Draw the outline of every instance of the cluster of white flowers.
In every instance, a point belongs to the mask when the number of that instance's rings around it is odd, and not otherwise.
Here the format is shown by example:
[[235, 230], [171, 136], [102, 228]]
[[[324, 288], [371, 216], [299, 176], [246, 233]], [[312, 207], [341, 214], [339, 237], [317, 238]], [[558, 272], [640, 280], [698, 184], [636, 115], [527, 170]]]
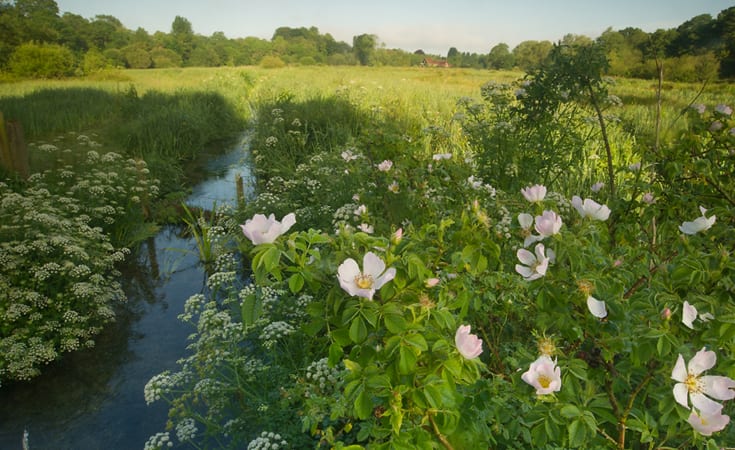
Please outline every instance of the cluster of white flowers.
[[279, 450], [288, 448], [288, 443], [279, 434], [271, 432], [262, 432], [260, 436], [248, 443], [247, 450]]
[[192, 418], [185, 418], [180, 422], [176, 424], [176, 435], [179, 441], [182, 442], [191, 441], [195, 438], [198, 431], [195, 420]]
[[169, 433], [165, 432], [159, 432], [149, 438], [146, 442], [144, 446], [144, 450], [162, 450], [165, 448], [169, 448], [173, 447], [173, 442], [171, 441]]
[[495, 231], [498, 236], [502, 236], [507, 239], [510, 239], [511, 235], [510, 232], [510, 228], [513, 220], [511, 214], [505, 206], [500, 206], [498, 210], [500, 214], [500, 219], [494, 226]]
[[276, 321], [270, 323], [263, 328], [259, 337], [263, 342], [264, 347], [270, 348], [280, 339], [292, 334], [296, 331], [294, 327], [286, 322], [282, 321]]
[[305, 376], [307, 383], [307, 387], [304, 394], [307, 397], [311, 397], [329, 395], [339, 389], [343, 375], [343, 371], [338, 367], [330, 368], [326, 357], [321, 359], [313, 362], [307, 367]]
[[217, 255], [214, 262], [214, 269], [219, 272], [228, 272], [236, 270], [238, 266], [238, 262], [236, 257], [234, 253], [226, 252]]
[[225, 288], [233, 284], [237, 277], [237, 272], [233, 271], [229, 271], [227, 272], [216, 272], [209, 276], [206, 283], [208, 288], [212, 290], [216, 290], [224, 287]]
[[480, 177], [476, 177], [473, 175], [467, 178], [467, 182], [472, 189], [479, 190], [484, 190], [488, 194], [490, 198], [495, 198], [497, 193], [495, 188], [490, 185], [485, 183]]
[[175, 387], [175, 380], [170, 375], [168, 371], [155, 375], [148, 381], [144, 387], [144, 396], [146, 404], [150, 404], [160, 399], [164, 395], [170, 392], [171, 389]]

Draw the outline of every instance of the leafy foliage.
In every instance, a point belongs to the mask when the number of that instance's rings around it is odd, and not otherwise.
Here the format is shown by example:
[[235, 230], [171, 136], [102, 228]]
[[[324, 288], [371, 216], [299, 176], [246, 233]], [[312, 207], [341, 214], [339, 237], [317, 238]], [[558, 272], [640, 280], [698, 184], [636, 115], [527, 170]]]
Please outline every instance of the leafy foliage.
[[[390, 108], [372, 108], [367, 122], [355, 104], [358, 127], [345, 127], [339, 116], [319, 116], [319, 105], [331, 102], [287, 101], [262, 108], [254, 138], [254, 167], [259, 176], [258, 197], [241, 215], [296, 212], [295, 230], [271, 243], [253, 245], [240, 236], [238, 250], [248, 257], [253, 276], [244, 282], [233, 275], [213, 275], [214, 291], [189, 302], [205, 306], [184, 317], [209, 331], [193, 336], [193, 352], [179, 371], [150, 380], [146, 398], [167, 400], [173, 405], [171, 430], [193, 418], [201, 427], [194, 442], [227, 447], [255, 446], [274, 429], [293, 448], [594, 448], [719, 447], [735, 439], [733, 426], [708, 431], [694, 427], [691, 412], [675, 399], [672, 371], [678, 358], [689, 361], [703, 348], [715, 351], [717, 362], [706, 374], [735, 378], [732, 341], [733, 291], [731, 150], [734, 142], [731, 105], [692, 108], [686, 127], [676, 139], [663, 141], [657, 150], [634, 149], [634, 138], [611, 122], [612, 103], [599, 49], [560, 47], [524, 84], [482, 87], [483, 104], [463, 99], [462, 124], [468, 134], [469, 148], [443, 127], [412, 127], [413, 119], [394, 120]], [[354, 295], [338, 277], [347, 259], [360, 261], [371, 251], [396, 275], [369, 299]], [[538, 396], [524, 372], [542, 355], [559, 368], [560, 390]], [[465, 359], [453, 338], [460, 325], [467, 325], [484, 342], [479, 358]], [[519, 261], [536, 270], [520, 249], [545, 247], [543, 274], [530, 282], [520, 276]], [[543, 182], [551, 186], [545, 194], [524, 200], [520, 188]], [[247, 383], [246, 360], [261, 366], [265, 375]], [[375, 277], [365, 271], [346, 283], [369, 286]], [[206, 397], [198, 397], [202, 380], [221, 387]], [[611, 214], [586, 214], [580, 195], [588, 208], [609, 206]], [[735, 413], [728, 393], [722, 395], [722, 415]], [[559, 217], [554, 230], [540, 225], [540, 218]], [[518, 173], [508, 174], [508, 164], [518, 161]], [[215, 313], [225, 326], [209, 327]], [[503, 120], [517, 132], [499, 132]], [[531, 226], [522, 224], [520, 213], [531, 216]], [[213, 330], [238, 330], [223, 338]], [[533, 153], [541, 146], [554, 149], [547, 154]], [[689, 394], [705, 391], [692, 382]], [[591, 180], [605, 182], [590, 191]], [[318, 120], [307, 127], [311, 111]]]

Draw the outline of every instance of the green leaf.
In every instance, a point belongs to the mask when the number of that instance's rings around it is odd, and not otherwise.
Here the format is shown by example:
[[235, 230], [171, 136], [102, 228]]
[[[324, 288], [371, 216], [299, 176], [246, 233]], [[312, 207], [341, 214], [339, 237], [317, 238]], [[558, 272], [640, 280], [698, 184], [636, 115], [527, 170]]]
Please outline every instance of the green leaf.
[[280, 262], [281, 252], [278, 247], [274, 246], [270, 246], [263, 254], [262, 259], [266, 272], [270, 272], [278, 266]]
[[364, 420], [368, 418], [372, 413], [372, 403], [368, 394], [362, 387], [355, 401], [355, 410], [356, 414], [359, 419]]
[[369, 376], [366, 380], [366, 385], [372, 390], [391, 390], [391, 383], [390, 379], [387, 375], [381, 374], [379, 375], [373, 375]]
[[290, 291], [295, 294], [299, 292], [303, 288], [304, 282], [304, 277], [299, 273], [294, 273], [289, 279], [288, 283]]
[[345, 368], [354, 374], [359, 374], [362, 370], [362, 368], [360, 364], [354, 361], [348, 359], [344, 359], [343, 363], [345, 364]]
[[353, 343], [359, 343], [363, 342], [366, 338], [368, 333], [367, 328], [363, 319], [358, 316], [352, 322], [349, 329], [349, 336]]
[[581, 412], [577, 406], [569, 404], [568, 404], [563, 407], [562, 408], [560, 412], [562, 416], [568, 419], [571, 418], [575, 418], [580, 416]]
[[338, 343], [334, 342], [329, 346], [329, 352], [328, 363], [330, 367], [334, 367], [342, 358], [344, 353], [342, 347]]
[[241, 307], [241, 314], [242, 318], [243, 326], [249, 326], [253, 324], [262, 314], [262, 300], [254, 293], [247, 296], [243, 301]]
[[404, 340], [414, 347], [420, 351], [418, 353], [428, 351], [428, 345], [425, 339], [421, 334], [417, 333], [412, 333], [408, 334], [404, 337]]
[[399, 373], [406, 375], [412, 373], [415, 368], [417, 357], [413, 350], [407, 346], [401, 345], [399, 348]]
[[572, 447], [579, 447], [583, 445], [586, 439], [586, 428], [581, 420], [578, 419], [571, 422], [568, 429], [569, 437], [569, 442]]
[[385, 314], [383, 319], [386, 328], [392, 333], [397, 334], [401, 334], [406, 330], [407, 326], [406, 322], [402, 315], [396, 314]]

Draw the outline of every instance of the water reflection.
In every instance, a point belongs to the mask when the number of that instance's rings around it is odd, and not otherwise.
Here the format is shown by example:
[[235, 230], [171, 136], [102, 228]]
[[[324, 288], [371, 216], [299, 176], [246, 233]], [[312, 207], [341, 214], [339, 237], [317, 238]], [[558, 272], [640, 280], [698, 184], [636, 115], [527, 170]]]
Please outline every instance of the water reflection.
[[[195, 243], [176, 227], [165, 227], [152, 239], [143, 244], [131, 261], [123, 269], [122, 284], [129, 300], [118, 308], [117, 321], [96, 338], [96, 348], [65, 355], [62, 360], [45, 368], [42, 375], [27, 383], [9, 383], [0, 387], [0, 449], [21, 449], [24, 428], [28, 431], [31, 450], [142, 449], [149, 436], [165, 429], [169, 406], [162, 402], [146, 406], [142, 389], [153, 375], [177, 368], [176, 361], [186, 355], [187, 338], [193, 331], [190, 325], [183, 323], [176, 317], [183, 312], [185, 299], [205, 289], [205, 273], [199, 262]], [[215, 171], [213, 177], [197, 186], [187, 203], [207, 209], [215, 202], [219, 205], [235, 201], [234, 173], [239, 173], [248, 180], [250, 176], [248, 169], [243, 165], [246, 139], [233, 151], [211, 163], [208, 169]]]
[[212, 160], [208, 163], [206, 169], [211, 175], [204, 181], [196, 186], [187, 200], [188, 205], [210, 210], [213, 204], [222, 205], [235, 205], [237, 200], [235, 180], [238, 175], [244, 180], [244, 194], [246, 198], [252, 195], [253, 186], [248, 182], [253, 178], [246, 160], [249, 141], [248, 135], [244, 135], [234, 150], [223, 156]]
[[[150, 435], [164, 429], [167, 415], [166, 404], [147, 406], [143, 398], [143, 386], [155, 374], [167, 369], [175, 369], [177, 360], [185, 355], [186, 338], [193, 330], [176, 319], [183, 312], [183, 303], [190, 295], [203, 291], [205, 279], [192, 240], [180, 237], [181, 229], [167, 227], [143, 246], [134, 261], [124, 267], [123, 282], [129, 301], [118, 309], [117, 321], [98, 337], [96, 348], [67, 355], [63, 360], [48, 367], [41, 376], [28, 383], [17, 383], [0, 388], [0, 449], [19, 449], [24, 428], [28, 430], [31, 449], [140, 449]], [[161, 273], [156, 277], [151, 268], [151, 254]]]

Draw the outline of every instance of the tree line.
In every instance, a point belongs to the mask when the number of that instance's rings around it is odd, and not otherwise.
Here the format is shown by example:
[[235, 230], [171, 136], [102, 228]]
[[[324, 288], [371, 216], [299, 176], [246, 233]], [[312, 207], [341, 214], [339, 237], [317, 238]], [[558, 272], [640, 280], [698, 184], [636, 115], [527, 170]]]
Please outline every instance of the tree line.
[[[445, 58], [452, 67], [533, 70], [546, 58], [555, 44], [549, 41], [523, 41], [512, 49], [505, 42], [494, 45], [487, 54], [463, 52], [452, 46], [446, 55], [427, 55], [420, 49], [413, 52], [387, 48], [379, 43], [379, 37], [371, 34], [355, 35], [351, 45], [315, 28], [278, 27], [270, 40], [255, 37], [227, 38], [222, 31], [206, 36], [195, 33], [191, 21], [176, 15], [168, 33], [158, 31], [152, 34], [141, 28], [130, 30], [112, 15], [98, 15], [90, 19], [68, 12], [61, 14], [55, 0], [0, 0], [0, 70], [5, 76], [50, 78], [89, 74], [107, 68], [135, 68], [204, 67], [254, 65], [274, 67], [290, 64], [307, 65], [371, 65], [408, 66], [421, 64], [425, 57]], [[735, 7], [729, 7], [716, 16], [701, 14], [672, 29], [660, 29], [651, 33], [631, 27], [620, 30], [608, 29], [595, 39], [585, 36], [569, 34], [562, 38], [560, 44], [602, 46], [609, 60], [608, 75], [645, 78], [656, 78], [661, 65], [667, 67], [667, 79], [682, 81], [735, 77]]]

